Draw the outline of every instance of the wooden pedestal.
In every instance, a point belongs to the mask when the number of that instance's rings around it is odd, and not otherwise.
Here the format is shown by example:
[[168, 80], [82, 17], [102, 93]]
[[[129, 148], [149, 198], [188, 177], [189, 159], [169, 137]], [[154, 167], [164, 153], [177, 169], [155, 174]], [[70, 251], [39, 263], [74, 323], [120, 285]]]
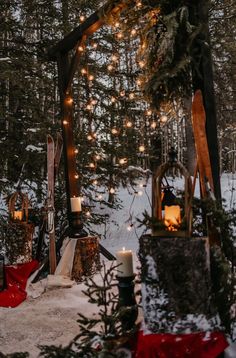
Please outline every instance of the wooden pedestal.
[[75, 249], [73, 265], [72, 272], [72, 279], [76, 281], [81, 281], [83, 278], [83, 276], [89, 276], [95, 273], [100, 267], [99, 243], [97, 237], [85, 237], [76, 239], [77, 241]]
[[209, 329], [213, 329], [218, 322], [215, 322], [216, 318], [212, 318], [211, 290], [209, 249], [208, 238], [162, 238], [149, 235], [143, 235], [140, 239], [140, 246], [139, 255], [141, 263], [142, 297], [145, 321], [148, 329], [154, 333], [166, 332], [173, 333], [179, 333], [189, 331], [201, 331], [206, 324]]

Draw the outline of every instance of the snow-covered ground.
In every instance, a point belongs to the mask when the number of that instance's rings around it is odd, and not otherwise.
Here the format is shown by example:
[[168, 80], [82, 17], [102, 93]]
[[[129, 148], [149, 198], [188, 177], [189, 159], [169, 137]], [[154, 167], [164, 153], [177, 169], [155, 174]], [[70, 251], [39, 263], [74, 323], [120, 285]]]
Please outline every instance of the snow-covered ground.
[[[26, 351], [30, 353], [30, 357], [36, 358], [39, 352], [38, 345], [65, 345], [78, 334], [77, 312], [81, 312], [87, 316], [90, 316], [97, 311], [94, 305], [87, 303], [87, 299], [82, 292], [85, 288], [84, 284], [80, 284], [67, 288], [52, 288], [48, 289], [36, 298], [29, 297], [19, 306], [15, 308], [0, 308], [0, 352], [5, 354], [9, 353]], [[136, 194], [129, 188], [130, 195], [125, 189], [120, 190], [119, 195], [123, 203], [124, 208], [118, 211], [112, 211], [110, 214], [111, 224], [107, 224], [106, 228], [100, 227], [100, 234], [107, 237], [100, 242], [114, 254], [122, 247], [133, 250], [135, 258], [136, 266], [138, 265], [136, 256], [138, 249], [138, 239], [142, 233], [143, 228], [138, 228], [135, 218], [138, 216], [142, 218], [142, 213], [145, 209], [150, 212], [150, 184], [144, 187], [140, 185], [136, 188]], [[226, 200], [229, 206], [236, 206], [236, 175], [229, 174], [222, 177], [222, 195]], [[227, 349], [225, 358], [236, 358], [236, 344], [233, 344]], [[143, 181], [138, 184], [145, 184]], [[111, 222], [115, 221], [117, 225]]]

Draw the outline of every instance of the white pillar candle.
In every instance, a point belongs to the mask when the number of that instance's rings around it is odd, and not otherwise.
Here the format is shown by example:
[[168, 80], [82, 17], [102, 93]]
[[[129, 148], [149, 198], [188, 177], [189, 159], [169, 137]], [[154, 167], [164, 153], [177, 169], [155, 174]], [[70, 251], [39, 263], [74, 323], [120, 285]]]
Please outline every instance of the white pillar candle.
[[116, 253], [117, 265], [119, 265], [117, 268], [118, 274], [117, 272], [117, 276], [122, 277], [126, 277], [131, 276], [134, 274], [133, 269], [133, 262], [132, 251], [130, 250], [125, 250], [124, 246], [123, 249], [117, 252]]
[[70, 197], [71, 211], [74, 212], [81, 212], [81, 197], [72, 197], [71, 199]]

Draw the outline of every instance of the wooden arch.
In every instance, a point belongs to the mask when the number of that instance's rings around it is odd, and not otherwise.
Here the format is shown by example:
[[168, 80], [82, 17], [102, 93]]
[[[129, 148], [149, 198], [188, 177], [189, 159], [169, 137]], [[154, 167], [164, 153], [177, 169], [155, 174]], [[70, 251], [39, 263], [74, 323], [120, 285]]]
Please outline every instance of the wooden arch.
[[[77, 219], [76, 214], [71, 212], [70, 198], [74, 196], [79, 196], [79, 189], [76, 166], [76, 160], [74, 150], [73, 127], [73, 102], [71, 96], [71, 87], [74, 75], [79, 62], [80, 55], [77, 49], [80, 45], [85, 43], [86, 39], [99, 29], [105, 22], [102, 14], [106, 14], [115, 15], [127, 6], [121, 1], [114, 1], [114, 6], [109, 2], [89, 17], [80, 25], [54, 46], [48, 50], [48, 56], [50, 61], [56, 61], [58, 68], [58, 81], [60, 97], [61, 115], [62, 132], [64, 147], [64, 154], [65, 176], [67, 200], [67, 213], [70, 226], [76, 226]], [[217, 141], [217, 131], [215, 101], [214, 96], [212, 67], [210, 47], [202, 46], [202, 62], [200, 66], [198, 75], [193, 78], [193, 90], [201, 89], [203, 96], [206, 113], [206, 127], [208, 143], [213, 175], [215, 194], [218, 199], [220, 198], [219, 161]], [[208, 34], [208, 0], [193, 0], [191, 3], [191, 16], [195, 24], [201, 23], [201, 34], [205, 40], [209, 42]], [[70, 60], [69, 53], [74, 50], [74, 53]]]

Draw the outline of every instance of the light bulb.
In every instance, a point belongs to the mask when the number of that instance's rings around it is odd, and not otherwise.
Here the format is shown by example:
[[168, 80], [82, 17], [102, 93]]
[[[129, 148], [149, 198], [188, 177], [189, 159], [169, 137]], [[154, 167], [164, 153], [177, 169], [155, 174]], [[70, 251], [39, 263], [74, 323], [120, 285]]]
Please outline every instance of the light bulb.
[[151, 128], [155, 129], [157, 126], [157, 122], [153, 121], [151, 124]]
[[116, 35], [118, 39], [122, 39], [123, 38], [123, 34], [120, 32], [118, 33], [116, 34], [118, 35]]
[[133, 125], [133, 123], [129, 120], [128, 120], [125, 125], [127, 128], [131, 128]]
[[82, 68], [81, 71], [81, 72], [84, 76], [87, 72], [85, 68]]
[[146, 114], [147, 116], [151, 116], [152, 114], [152, 110], [150, 109], [146, 111]]
[[117, 20], [117, 22], [115, 22], [114, 27], [117, 28], [121, 25], [120, 24]]
[[93, 75], [89, 75], [88, 78], [89, 81], [93, 81], [94, 80], [94, 76]]
[[121, 164], [122, 165], [127, 163], [127, 158], [122, 158], [119, 160], [119, 164]]
[[77, 154], [78, 154], [79, 150], [76, 148], [75, 150], [74, 148], [74, 153]]
[[79, 177], [78, 173], [77, 175], [76, 173], [74, 176], [75, 179], [78, 179]]
[[140, 8], [141, 6], [142, 8], [142, 2], [140, 1], [138, 1], [136, 5], [136, 6]]
[[113, 67], [110, 63], [107, 67], [108, 71], [112, 71], [113, 69]]
[[116, 128], [112, 128], [111, 131], [111, 132], [113, 135], [117, 135], [119, 133], [117, 129]]
[[100, 193], [98, 196], [99, 201], [100, 199], [101, 201], [103, 197]]
[[114, 103], [116, 102], [116, 99], [113, 95], [111, 98], [111, 102]]
[[88, 133], [87, 138], [89, 141], [93, 140], [93, 137], [90, 133], [89, 135]]
[[141, 86], [142, 82], [140, 79], [137, 79], [136, 82], [137, 85], [140, 86]]
[[85, 215], [88, 217], [92, 216], [91, 215], [90, 211], [86, 211]]
[[92, 170], [93, 169], [95, 168], [95, 164], [91, 162], [90, 164], [89, 162], [89, 166]]
[[94, 179], [92, 183], [95, 185], [99, 184], [98, 183], [97, 179], [95, 179], [95, 181]]
[[137, 32], [136, 29], [132, 29], [131, 31], [131, 35], [134, 36], [135, 36]]
[[85, 16], [83, 15], [80, 16], [80, 20], [82, 23], [85, 19]]
[[144, 152], [145, 150], [145, 146], [144, 145], [140, 145], [139, 148], [139, 152]]
[[79, 46], [78, 49], [79, 52], [83, 52], [84, 51], [84, 47], [83, 46]]
[[116, 62], [118, 60], [118, 56], [116, 55], [112, 55], [111, 60], [112, 58], [112, 61]]
[[68, 97], [66, 100], [67, 104], [72, 104], [73, 102], [73, 101], [72, 97]]
[[145, 66], [145, 62], [143, 61], [139, 61], [139, 64], [140, 68], [144, 68]]
[[67, 120], [63, 120], [63, 124], [66, 125], [68, 124], [68, 121]]
[[98, 46], [98, 45], [95, 41], [92, 45], [92, 46], [95, 50]]
[[160, 119], [162, 123], [166, 123], [168, 119], [169, 118], [165, 115], [162, 115]]
[[91, 109], [92, 111], [92, 107], [89, 103], [86, 107], [86, 109], [90, 111]]
[[91, 102], [92, 105], [96, 105], [97, 104], [97, 100], [96, 99], [92, 99]]
[[95, 157], [96, 160], [100, 160], [101, 158], [101, 157], [98, 153]]
[[129, 95], [130, 100], [131, 99], [134, 99], [135, 96], [133, 92], [132, 91]]
[[110, 188], [109, 192], [112, 194], [116, 193], [115, 192], [115, 189], [114, 188]]
[[123, 91], [120, 91], [120, 96], [123, 97], [125, 96], [125, 90], [121, 90]]

